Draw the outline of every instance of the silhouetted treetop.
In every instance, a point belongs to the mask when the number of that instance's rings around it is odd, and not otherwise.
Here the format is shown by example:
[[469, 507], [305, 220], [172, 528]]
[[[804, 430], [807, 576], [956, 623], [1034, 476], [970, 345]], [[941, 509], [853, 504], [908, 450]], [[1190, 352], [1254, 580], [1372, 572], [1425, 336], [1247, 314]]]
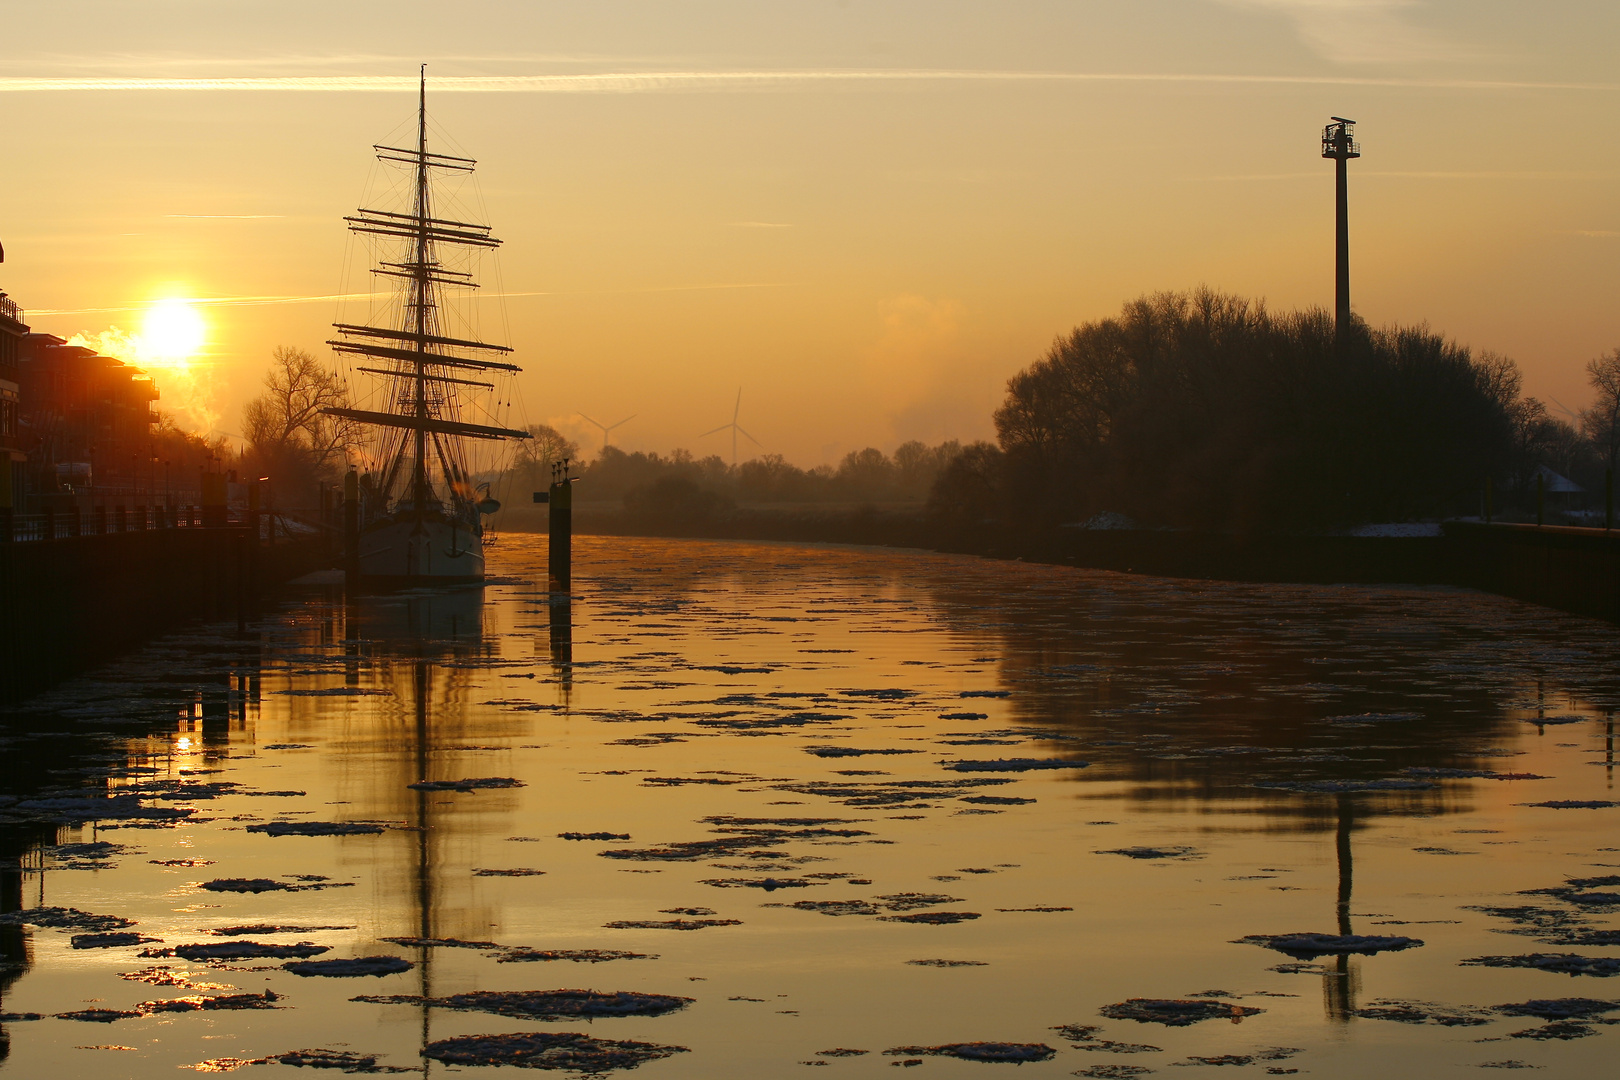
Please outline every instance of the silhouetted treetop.
[[[1375, 329], [1358, 322], [1342, 346], [1336, 346], [1332, 316], [1321, 309], [1274, 315], [1262, 303], [1206, 290], [1149, 295], [1126, 304], [1118, 317], [1087, 323], [1057, 339], [1044, 357], [1009, 380], [1007, 398], [994, 417], [1001, 451], [996, 499], [1003, 517], [1051, 523], [1083, 520], [1104, 510], [1125, 514], [1144, 524], [1236, 530], [1325, 526], [1404, 519], [1475, 509], [1486, 477], [1506, 478], [1513, 463], [1520, 377], [1511, 359], [1471, 352], [1422, 326]], [[977, 485], [976, 501], [984, 502], [986, 453], [959, 464], [957, 479]], [[936, 489], [935, 506], [945, 513], [952, 495]]]

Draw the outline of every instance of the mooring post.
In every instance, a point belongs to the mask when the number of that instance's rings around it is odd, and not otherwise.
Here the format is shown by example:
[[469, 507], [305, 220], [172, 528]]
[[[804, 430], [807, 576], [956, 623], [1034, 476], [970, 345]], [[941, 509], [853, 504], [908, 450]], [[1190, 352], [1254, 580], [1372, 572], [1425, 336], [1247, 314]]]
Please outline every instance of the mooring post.
[[204, 471], [201, 476], [202, 510], [202, 526], [212, 528], [224, 527], [227, 523], [228, 497], [227, 479], [224, 474]]
[[548, 491], [549, 563], [549, 576], [553, 591], [568, 591], [571, 577], [571, 490], [572, 480], [568, 474], [568, 464], [565, 459], [560, 465], [553, 465], [553, 481]]
[[10, 543], [13, 539], [14, 517], [13, 469], [8, 456], [0, 461], [0, 543]]
[[235, 565], [235, 601], [238, 635], [246, 634], [249, 565], [251, 560], [250, 536], [246, 533], [239, 531], [231, 538]]
[[360, 517], [358, 473], [352, 466], [345, 475], [343, 510], [343, 553], [346, 587], [351, 594], [359, 588], [359, 527]]
[[1545, 482], [1544, 475], [1538, 472], [1536, 479], [1536, 526], [1541, 527], [1544, 523]]
[[1485, 481], [1484, 496], [1484, 517], [1486, 525], [1492, 523], [1492, 512], [1493, 482], [1492, 478], [1487, 477]]
[[1614, 477], [1612, 468], [1606, 468], [1605, 473], [1605, 531], [1611, 531], [1613, 523], [1614, 495]]
[[331, 490], [326, 482], [320, 482], [318, 489], [318, 519], [320, 531], [323, 557], [330, 562], [333, 552], [333, 536], [332, 503]]

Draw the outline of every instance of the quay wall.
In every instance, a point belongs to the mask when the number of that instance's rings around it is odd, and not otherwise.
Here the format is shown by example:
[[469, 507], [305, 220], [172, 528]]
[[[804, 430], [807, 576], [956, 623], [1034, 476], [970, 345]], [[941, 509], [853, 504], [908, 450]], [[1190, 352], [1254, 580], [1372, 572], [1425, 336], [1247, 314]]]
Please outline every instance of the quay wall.
[[268, 545], [251, 537], [248, 526], [231, 525], [117, 532], [0, 543], [0, 702], [15, 702], [187, 622], [248, 618], [267, 588], [321, 565], [325, 552], [319, 542], [295, 541]]
[[1513, 524], [1482, 524], [1459, 522], [1444, 525], [1443, 545], [1448, 571], [1460, 584], [1578, 614], [1620, 623], [1620, 533], [1599, 529]]

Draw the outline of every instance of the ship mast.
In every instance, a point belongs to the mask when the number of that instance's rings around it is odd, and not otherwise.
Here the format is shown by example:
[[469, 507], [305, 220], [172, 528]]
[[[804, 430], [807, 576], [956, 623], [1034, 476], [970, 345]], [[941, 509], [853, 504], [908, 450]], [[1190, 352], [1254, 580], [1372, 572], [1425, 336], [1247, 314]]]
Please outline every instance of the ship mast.
[[427, 429], [425, 422], [428, 418], [426, 390], [426, 350], [428, 331], [428, 315], [432, 302], [432, 283], [429, 269], [430, 245], [428, 232], [431, 215], [425, 119], [425, 63], [420, 76], [415, 202], [417, 234], [414, 260], [413, 301], [417, 350], [414, 400], [416, 420], [412, 497], [414, 507], [419, 514], [428, 504], [426, 448]]
[[445, 284], [477, 289], [468, 272], [448, 269], [437, 260], [438, 244], [490, 249], [501, 245], [485, 225], [433, 217], [431, 169], [472, 173], [475, 161], [428, 151], [425, 102], [425, 64], [420, 72], [417, 141], [413, 149], [374, 145], [379, 160], [411, 167], [414, 183], [410, 214], [363, 208], [345, 219], [352, 232], [405, 241], [404, 262], [380, 261], [371, 273], [405, 280], [405, 308], [399, 328], [346, 323], [333, 324], [340, 336], [327, 342], [338, 353], [389, 361], [387, 368], [358, 368], [364, 372], [390, 379], [387, 412], [329, 407], [322, 412], [370, 425], [407, 430], [409, 442], [400, 443], [383, 468], [381, 489], [386, 498], [403, 466], [409, 465], [408, 496], [415, 514], [424, 514], [436, 501], [430, 479], [429, 461], [438, 460], [445, 479], [450, 512], [453, 516], [464, 498], [455, 485], [466, 476], [453, 440], [463, 438], [502, 440], [528, 437], [528, 432], [462, 421], [455, 386], [491, 388], [491, 384], [450, 376], [446, 369], [517, 372], [518, 366], [486, 357], [512, 353], [511, 347], [449, 336], [440, 331], [435, 287]]

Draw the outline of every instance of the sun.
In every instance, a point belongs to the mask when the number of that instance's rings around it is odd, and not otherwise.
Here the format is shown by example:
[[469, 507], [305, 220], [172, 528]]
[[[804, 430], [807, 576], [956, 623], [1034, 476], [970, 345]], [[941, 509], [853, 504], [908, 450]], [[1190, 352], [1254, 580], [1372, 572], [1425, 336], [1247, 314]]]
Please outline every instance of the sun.
[[203, 318], [193, 305], [186, 300], [177, 298], [158, 301], [147, 311], [141, 334], [142, 349], [152, 357], [172, 363], [183, 364], [199, 351], [205, 339], [205, 324]]

